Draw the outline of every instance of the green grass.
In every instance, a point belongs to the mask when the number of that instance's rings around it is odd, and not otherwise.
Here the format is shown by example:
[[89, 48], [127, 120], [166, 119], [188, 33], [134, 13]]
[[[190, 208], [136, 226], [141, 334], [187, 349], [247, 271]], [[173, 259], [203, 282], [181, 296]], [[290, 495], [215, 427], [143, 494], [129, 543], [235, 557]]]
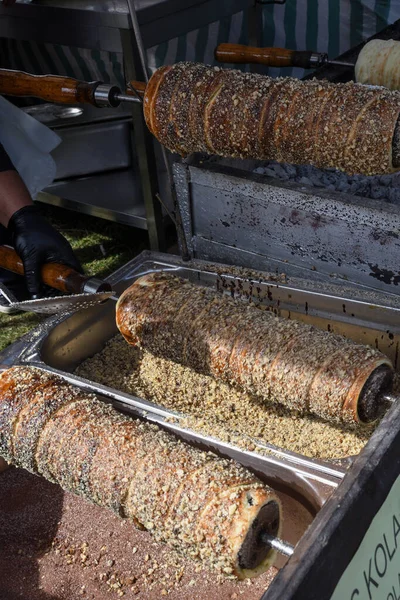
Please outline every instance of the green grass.
[[[146, 232], [118, 224], [58, 208], [41, 205], [43, 209], [43, 213], [62, 234], [68, 239], [87, 274], [102, 278], [108, 275], [127, 262], [149, 246]], [[0, 351], [39, 324], [45, 317], [28, 313], [13, 315], [0, 314]]]

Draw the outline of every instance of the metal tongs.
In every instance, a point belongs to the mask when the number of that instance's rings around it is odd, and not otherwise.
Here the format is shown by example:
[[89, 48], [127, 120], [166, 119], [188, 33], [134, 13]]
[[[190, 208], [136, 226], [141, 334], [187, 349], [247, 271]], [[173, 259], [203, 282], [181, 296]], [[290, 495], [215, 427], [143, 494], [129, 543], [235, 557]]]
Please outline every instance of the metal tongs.
[[[84, 276], [68, 266], [54, 263], [50, 263], [43, 266], [41, 274], [42, 283], [67, 295], [63, 295], [23, 301], [18, 301], [12, 293], [4, 285], [0, 284], [0, 295], [6, 300], [6, 304], [0, 306], [0, 312], [9, 313], [20, 311], [32, 312], [42, 314], [49, 314], [63, 313], [92, 306], [104, 302], [115, 295], [109, 283], [98, 278]], [[24, 274], [23, 264], [17, 253], [9, 246], [0, 246], [0, 267], [20, 275]]]

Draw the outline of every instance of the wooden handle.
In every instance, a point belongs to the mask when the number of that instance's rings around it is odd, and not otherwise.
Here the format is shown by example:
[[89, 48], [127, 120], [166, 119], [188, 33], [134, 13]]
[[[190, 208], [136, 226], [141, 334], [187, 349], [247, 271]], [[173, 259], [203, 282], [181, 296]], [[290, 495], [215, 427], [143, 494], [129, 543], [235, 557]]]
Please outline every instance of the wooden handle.
[[94, 92], [99, 82], [83, 82], [72, 78], [50, 75], [33, 75], [20, 71], [13, 71], [4, 69], [0, 69], [0, 94], [12, 96], [30, 96], [42, 99], [46, 101], [67, 104], [74, 104], [78, 103], [95, 105]]
[[[130, 82], [130, 86], [134, 88], [139, 96], [143, 98], [146, 88], [146, 83], [138, 81], [133, 80], [131, 81]], [[130, 89], [128, 87], [126, 93], [129, 95], [135, 95], [135, 93]]]
[[[41, 276], [42, 282], [51, 287], [65, 293], [76, 294], [83, 293], [86, 282], [92, 278], [82, 275], [70, 267], [55, 263], [48, 263], [42, 267]], [[22, 261], [15, 251], [11, 247], [5, 246], [0, 246], [0, 267], [20, 275], [24, 275], [24, 269]]]
[[244, 63], [261, 64], [272, 67], [296, 67], [309, 68], [309, 63], [312, 52], [308, 51], [295, 51], [283, 48], [261, 48], [235, 44], [220, 44], [215, 51], [215, 58], [220, 62], [246, 64]]

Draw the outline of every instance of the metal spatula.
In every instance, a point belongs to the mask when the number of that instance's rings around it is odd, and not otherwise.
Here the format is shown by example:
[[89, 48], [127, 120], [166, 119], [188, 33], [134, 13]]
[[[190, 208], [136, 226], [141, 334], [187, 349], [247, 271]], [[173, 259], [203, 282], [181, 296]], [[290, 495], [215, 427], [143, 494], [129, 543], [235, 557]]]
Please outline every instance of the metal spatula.
[[[109, 283], [97, 278], [84, 276], [73, 269], [64, 265], [50, 263], [43, 266], [41, 276], [43, 284], [69, 295], [50, 297], [24, 301], [18, 301], [6, 287], [0, 284], [0, 294], [6, 301], [5, 306], [0, 306], [0, 312], [9, 312], [22, 311], [48, 314], [63, 313], [92, 306], [104, 302], [114, 295]], [[20, 275], [25, 274], [22, 261], [13, 249], [7, 246], [0, 246], [0, 267]]]

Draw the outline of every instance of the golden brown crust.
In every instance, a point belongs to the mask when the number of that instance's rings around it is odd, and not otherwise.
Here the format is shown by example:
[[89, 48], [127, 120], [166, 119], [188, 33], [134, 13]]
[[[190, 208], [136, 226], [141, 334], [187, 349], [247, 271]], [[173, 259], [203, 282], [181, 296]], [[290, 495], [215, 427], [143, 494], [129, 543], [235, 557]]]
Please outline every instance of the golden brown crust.
[[153, 105], [158, 96], [158, 91], [159, 87], [162, 82], [164, 77], [171, 67], [163, 66], [155, 72], [147, 84], [143, 100], [143, 108], [145, 121], [150, 131], [157, 137], [158, 132], [153, 121], [153, 119], [155, 112]]
[[[195, 285], [169, 274], [154, 273], [144, 277], [143, 286], [140, 279], [124, 293], [124, 318], [123, 329], [126, 339], [133, 339], [144, 348], [159, 356], [176, 361], [197, 371], [238, 387], [265, 400], [283, 404], [290, 409], [313, 414], [334, 422], [354, 423], [359, 421], [357, 406], [364, 382], [382, 363], [391, 366], [390, 360], [381, 353], [367, 346], [358, 345], [342, 337], [327, 333], [305, 324], [276, 317], [241, 301], [236, 301], [215, 291]], [[157, 306], [141, 301], [146, 290], [154, 297], [153, 287], [157, 294]], [[163, 298], [167, 299], [163, 309]], [[117, 315], [118, 324], [122, 319]]]
[[351, 174], [358, 173], [369, 175], [393, 172], [392, 152], [393, 138], [400, 111], [400, 101], [397, 93], [378, 89], [372, 89], [353, 83], [335, 84], [325, 81], [301, 81], [289, 78], [277, 79], [190, 63], [179, 63], [162, 72], [163, 78], [159, 85], [153, 85], [149, 94], [151, 110], [151, 130], [158, 139], [172, 151], [185, 155], [195, 152], [207, 152], [229, 157], [271, 159], [301, 164], [308, 163], [321, 167], [336, 167]]
[[[236, 111], [232, 114], [233, 142], [235, 151], [242, 157], [251, 156], [258, 156], [261, 152], [261, 141], [265, 141], [260, 139], [260, 124], [267, 97], [272, 86], [270, 80], [260, 78], [256, 81], [256, 85], [253, 85], [252, 80], [248, 78], [245, 82], [244, 89], [244, 103], [242, 108], [242, 112]], [[234, 106], [237, 99], [237, 96], [234, 100]]]
[[[45, 476], [65, 488], [115, 512], [152, 532], [156, 539], [170, 544], [183, 554], [199, 558], [205, 563], [229, 574], [234, 572], [241, 546], [258, 513], [270, 502], [279, 502], [272, 490], [265, 486], [252, 474], [234, 462], [220, 459], [184, 444], [168, 433], [160, 430], [155, 426], [122, 416], [110, 406], [57, 377], [29, 367], [14, 367], [5, 372], [0, 379], [0, 408], [1, 422], [0, 455], [7, 454], [11, 462]], [[237, 488], [246, 491], [254, 500], [250, 507], [239, 503], [239, 497], [230, 502], [239, 504], [229, 516], [229, 528], [222, 510], [212, 511], [208, 508], [216, 503], [223, 508], [222, 498], [232, 494]], [[269, 551], [266, 560], [238, 576], [252, 576], [268, 567], [274, 555]], [[235, 529], [235, 540], [224, 539]], [[28, 436], [25, 448], [22, 439], [25, 434]], [[209, 529], [214, 535], [206, 536]], [[202, 519], [207, 511], [207, 520]]]
[[[0, 395], [7, 400], [0, 405], [0, 444], [3, 449], [3, 456], [18, 454], [18, 458], [26, 469], [34, 468], [35, 460], [33, 454], [36, 448], [39, 429], [58, 408], [60, 401], [52, 396], [53, 386], [52, 378], [44, 372], [37, 370], [31, 375], [27, 376], [23, 368], [16, 367], [18, 376], [8, 371], [3, 372], [0, 378]], [[70, 396], [62, 390], [61, 395], [64, 403], [70, 400]], [[25, 423], [24, 418], [27, 411], [32, 418]], [[43, 402], [35, 403], [38, 394]], [[26, 445], [22, 442], [26, 437]], [[32, 467], [30, 463], [31, 457], [32, 451]]]
[[85, 403], [83, 397], [78, 397], [74, 401], [63, 404], [59, 410], [55, 412], [51, 419], [46, 422], [39, 437], [36, 453], [36, 460], [37, 470], [47, 478], [52, 481], [58, 482], [71, 491], [75, 491], [75, 485], [72, 483], [74, 476], [68, 467], [68, 461], [69, 449], [74, 446], [74, 437], [79, 435], [80, 431], [75, 425], [81, 426], [86, 417], [85, 410]]
[[174, 132], [173, 137], [177, 144], [176, 151], [180, 154], [186, 155], [191, 144], [191, 137], [189, 124], [192, 114], [192, 101], [194, 97], [193, 91], [196, 87], [197, 83], [201, 81], [204, 75], [204, 65], [198, 63], [193, 69], [189, 77], [181, 77], [178, 71], [175, 85], [171, 95], [170, 106], [170, 117], [171, 127]]
[[[269, 324], [271, 325], [269, 333], [264, 332], [264, 345], [259, 347], [254, 359], [254, 363], [252, 373], [253, 391], [259, 396], [269, 400], [275, 401], [279, 397], [278, 401], [292, 409], [298, 409], [298, 404], [296, 395], [294, 390], [286, 386], [286, 374], [280, 367], [280, 359], [291, 349], [295, 342], [300, 337], [302, 330], [300, 324], [295, 321], [288, 321], [276, 318]], [[281, 401], [280, 397], [280, 392], [285, 392]]]
[[400, 103], [400, 98], [397, 92], [379, 91], [374, 98], [359, 114], [356, 121], [351, 142], [347, 145], [344, 162], [349, 165], [350, 170], [356, 168], [362, 156], [365, 173], [371, 175], [377, 172], [389, 173], [395, 171], [393, 163], [393, 133], [398, 119]]
[[183, 66], [179, 65], [176, 69], [172, 68], [166, 73], [158, 88], [156, 96], [153, 102], [153, 127], [157, 137], [162, 136], [167, 142], [168, 146], [176, 145], [174, 151], [177, 152], [181, 149], [181, 144], [179, 138], [177, 138], [177, 132], [171, 111], [171, 106], [179, 87]]
[[370, 347], [353, 344], [346, 347], [339, 348], [335, 351], [321, 364], [321, 368], [311, 386], [309, 395], [310, 411], [319, 414], [324, 418], [334, 422], [354, 423], [359, 422], [358, 407], [359, 398], [364, 384], [375, 369], [384, 364], [391, 368], [391, 361], [379, 352]]
[[224, 74], [223, 70], [217, 67], [210, 69], [204, 66], [201, 76], [195, 83], [190, 100], [190, 113], [188, 127], [189, 140], [188, 147], [188, 154], [198, 151], [209, 153], [210, 151], [207, 144], [207, 132], [206, 125], [207, 121], [206, 112], [209, 106], [212, 104], [213, 100], [218, 93], [223, 83], [224, 78]]
[[[331, 127], [330, 117], [325, 116], [326, 108], [331, 106], [330, 99], [335, 89], [326, 88], [318, 81], [310, 81], [306, 88], [297, 85], [297, 92], [291, 103], [291, 121], [287, 126], [282, 128], [280, 139], [281, 155], [287, 157], [288, 162], [297, 163], [304, 163], [324, 160], [321, 154], [323, 147], [322, 138], [326, 138], [326, 129]], [[335, 131], [335, 136], [340, 136], [339, 131]], [[336, 160], [333, 155], [331, 160]]]
[[[183, 307], [182, 299], [184, 291], [179, 280], [165, 288], [164, 282], [165, 276], [160, 273], [157, 277], [147, 276], [141, 277], [136, 286], [132, 286], [121, 295], [118, 301], [116, 311], [116, 320], [118, 328], [130, 344], [135, 345], [143, 344], [150, 347], [155, 354], [164, 352], [164, 346], [169, 347], [171, 343], [170, 336], [169, 313], [175, 316], [177, 304], [181, 299], [179, 306]], [[139, 313], [133, 313], [130, 309], [133, 303], [143, 307]], [[157, 342], [153, 344], [155, 327], [159, 334]], [[134, 330], [135, 334], [131, 335]]]
[[[199, 521], [196, 527], [196, 533], [211, 540], [226, 540], [237, 559], [232, 568], [232, 573], [241, 579], [258, 575], [274, 560], [275, 552], [270, 550], [257, 569], [247, 569], [241, 565], [239, 559], [244, 535], [255, 526], [260, 510], [251, 508], [259, 504], [261, 490], [253, 490], [250, 485], [236, 485], [227, 490], [221, 491], [210, 500], [203, 510]], [[213, 527], [216, 515], [222, 513], [221, 526], [217, 528]], [[244, 529], [245, 525], [240, 515], [245, 513], [247, 515], [246, 522], [246, 532]], [[276, 531], [278, 537], [281, 533], [281, 523]], [[272, 494], [269, 500], [276, 501]], [[247, 527], [250, 521], [251, 526]]]
[[57, 386], [51, 380], [46, 384], [42, 384], [35, 394], [29, 395], [28, 390], [24, 391], [29, 400], [26, 404], [19, 412], [18, 419], [14, 427], [13, 442], [13, 451], [17, 461], [29, 471], [34, 471], [37, 469], [36, 460], [36, 452], [40, 435], [47, 422], [61, 406], [65, 404], [67, 398], [62, 394], [58, 394]]
[[390, 368], [392, 366], [390, 361], [377, 355], [371, 354], [373, 355], [367, 357], [363, 356], [360, 362], [360, 367], [355, 380], [348, 393], [342, 409], [342, 421], [347, 422], [359, 421], [359, 400], [364, 387], [373, 371], [384, 365]]

